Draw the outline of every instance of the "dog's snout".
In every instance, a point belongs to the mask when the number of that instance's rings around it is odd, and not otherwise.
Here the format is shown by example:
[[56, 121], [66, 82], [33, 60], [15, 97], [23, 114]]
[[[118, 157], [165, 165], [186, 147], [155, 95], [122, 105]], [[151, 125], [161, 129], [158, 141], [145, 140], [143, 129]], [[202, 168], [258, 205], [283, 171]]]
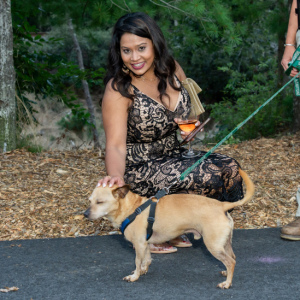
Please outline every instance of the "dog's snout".
[[84, 216], [87, 218], [89, 218], [90, 212], [90, 208], [89, 208], [84, 212]]

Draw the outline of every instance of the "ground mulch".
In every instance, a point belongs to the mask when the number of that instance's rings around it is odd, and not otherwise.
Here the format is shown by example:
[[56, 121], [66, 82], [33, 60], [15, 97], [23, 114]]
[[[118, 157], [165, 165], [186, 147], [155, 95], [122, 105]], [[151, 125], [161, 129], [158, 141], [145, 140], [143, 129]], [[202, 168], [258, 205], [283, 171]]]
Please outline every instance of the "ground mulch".
[[[110, 226], [107, 220], [102, 219], [94, 221], [90, 221], [84, 218], [83, 213], [89, 204], [88, 199], [98, 180], [105, 174], [104, 157], [97, 152], [91, 150], [65, 151], [46, 151], [39, 153], [31, 153], [23, 149], [0, 154], [0, 240], [10, 240], [52, 238], [70, 237], [113, 234], [117, 231]], [[297, 208], [296, 195], [297, 190], [300, 185], [300, 131], [296, 134], [280, 136], [276, 138], [263, 138], [244, 142], [237, 144], [221, 146], [216, 152], [223, 153], [235, 158], [247, 172], [255, 183], [256, 189], [254, 198], [247, 204], [234, 210], [231, 214], [235, 223], [235, 228], [251, 229], [256, 228], [279, 227], [293, 220]]]

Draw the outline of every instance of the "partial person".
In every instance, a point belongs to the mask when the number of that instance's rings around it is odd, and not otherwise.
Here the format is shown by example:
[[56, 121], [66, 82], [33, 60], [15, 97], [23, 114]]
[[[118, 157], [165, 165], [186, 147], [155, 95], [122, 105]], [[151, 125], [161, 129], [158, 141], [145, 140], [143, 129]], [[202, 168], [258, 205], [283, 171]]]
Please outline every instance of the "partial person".
[[[192, 171], [183, 181], [176, 182], [176, 179], [189, 167], [200, 158], [183, 158], [181, 154], [185, 149], [181, 147], [177, 135], [178, 126], [176, 122], [178, 117], [184, 119], [191, 109], [191, 102], [188, 92], [180, 83], [187, 78], [181, 67], [169, 53], [163, 33], [153, 19], [146, 14], [139, 12], [127, 14], [120, 18], [114, 26], [109, 53], [107, 72], [104, 82], [106, 87], [102, 102], [102, 110], [103, 122], [106, 138], [106, 151], [105, 160], [107, 176], [99, 180], [99, 185], [108, 186], [130, 184], [132, 191], [142, 196], [150, 197], [155, 195], [157, 191], [174, 183], [169, 193], [195, 193], [223, 201], [235, 202], [243, 198], [242, 179], [239, 173], [239, 165], [237, 161], [223, 154], [212, 154]], [[192, 243], [184, 236], [161, 245], [151, 245], [151, 253], [169, 253], [177, 251], [176, 247], [189, 247]], [[185, 134], [181, 131], [181, 137], [185, 138]], [[201, 155], [206, 154], [203, 150]]]
[[[288, 28], [286, 36], [285, 49], [281, 62], [282, 67], [283, 67], [286, 71], [288, 67], [288, 63], [292, 60], [292, 58], [297, 46], [297, 40], [299, 41], [298, 44], [300, 43], [300, 31], [298, 31], [298, 14], [296, 13], [297, 5], [297, 0], [293, 0], [293, 1], [290, 13], [289, 20]], [[298, 71], [295, 67], [291, 72], [290, 76], [294, 77], [298, 72]]]
[[[281, 64], [285, 71], [288, 67], [288, 63], [292, 60], [292, 58], [297, 46], [299, 46], [300, 42], [300, 34], [298, 20], [298, 15], [299, 11], [297, 7], [297, 0], [293, 0], [290, 13], [289, 20], [288, 28], [286, 36], [285, 50], [281, 62]], [[295, 220], [288, 224], [284, 226], [281, 230], [281, 237], [285, 239], [292, 240], [300, 240], [300, 187], [297, 193], [297, 199], [299, 207], [297, 212]], [[290, 74], [293, 77], [300, 72], [294, 67]]]

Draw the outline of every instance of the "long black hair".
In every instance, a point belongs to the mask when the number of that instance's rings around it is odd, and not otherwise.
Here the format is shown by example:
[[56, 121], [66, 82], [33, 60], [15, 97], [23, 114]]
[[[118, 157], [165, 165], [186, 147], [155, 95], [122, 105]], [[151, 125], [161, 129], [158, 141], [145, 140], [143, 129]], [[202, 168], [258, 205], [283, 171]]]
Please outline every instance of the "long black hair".
[[115, 90], [120, 92], [122, 96], [132, 99], [134, 99], [134, 95], [129, 92], [130, 89], [131, 79], [130, 75], [125, 73], [122, 71], [123, 63], [120, 51], [120, 42], [121, 38], [124, 33], [131, 33], [141, 37], [150, 39], [153, 44], [155, 56], [154, 63], [154, 74], [159, 80], [158, 89], [160, 93], [160, 100], [162, 101], [163, 94], [169, 97], [166, 92], [167, 82], [170, 84], [173, 89], [180, 90], [180, 88], [175, 84], [174, 77], [176, 69], [176, 65], [175, 61], [168, 51], [165, 39], [161, 30], [153, 19], [146, 14], [141, 12], [127, 14], [121, 17], [114, 26], [110, 48], [108, 59], [107, 73], [104, 79], [104, 84], [106, 85], [112, 77], [112, 88]]

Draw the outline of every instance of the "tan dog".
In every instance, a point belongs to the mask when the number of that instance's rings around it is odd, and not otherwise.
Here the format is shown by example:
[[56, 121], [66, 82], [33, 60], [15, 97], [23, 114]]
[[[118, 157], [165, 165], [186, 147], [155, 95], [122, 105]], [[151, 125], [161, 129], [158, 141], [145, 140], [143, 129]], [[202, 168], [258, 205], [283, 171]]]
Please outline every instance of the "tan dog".
[[[126, 239], [132, 243], [136, 252], [136, 268], [132, 275], [127, 276], [122, 279], [132, 282], [137, 280], [141, 275], [146, 274], [151, 263], [151, 256], [149, 243], [159, 244], [177, 237], [185, 233], [194, 233], [196, 240], [202, 236], [205, 244], [210, 253], [219, 260], [226, 266], [226, 270], [220, 273], [228, 278], [217, 286], [226, 289], [231, 286], [235, 265], [235, 256], [231, 246], [233, 226], [233, 220], [227, 211], [237, 206], [242, 205], [250, 200], [254, 193], [254, 184], [245, 172], [239, 169], [239, 172], [245, 182], [247, 189], [245, 196], [242, 200], [235, 202], [222, 202], [202, 196], [191, 194], [174, 194], [163, 196], [157, 204], [156, 210], [155, 221], [153, 227], [153, 234], [147, 242], [146, 237], [147, 220], [149, 213], [149, 206], [140, 214], [136, 218], [125, 230], [124, 234]], [[90, 198], [91, 204], [89, 209], [85, 212], [85, 216], [91, 219], [95, 219], [105, 216], [110, 220], [115, 227], [120, 227], [121, 223], [143, 203], [148, 199], [146, 197], [142, 197], [130, 191], [128, 185], [109, 188], [98, 187], [94, 190]]]

